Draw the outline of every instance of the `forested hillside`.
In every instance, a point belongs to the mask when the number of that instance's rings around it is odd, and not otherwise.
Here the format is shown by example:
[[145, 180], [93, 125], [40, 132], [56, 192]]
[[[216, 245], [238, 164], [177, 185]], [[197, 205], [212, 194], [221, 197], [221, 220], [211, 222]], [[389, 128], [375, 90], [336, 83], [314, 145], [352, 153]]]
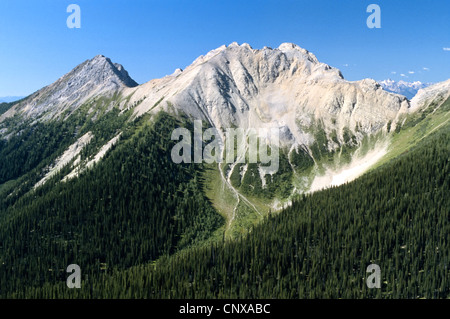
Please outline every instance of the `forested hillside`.
[[109, 155], [94, 168], [67, 182], [59, 182], [64, 175], [64, 170], [42, 187], [30, 192], [0, 212], [0, 297], [27, 286], [40, 287], [46, 282], [54, 283], [63, 280], [67, 274], [64, 269], [71, 263], [80, 264], [84, 273], [94, 276], [99, 273], [109, 273], [115, 269], [124, 269], [154, 260], [163, 255], [171, 254], [183, 248], [211, 237], [212, 233], [223, 224], [223, 218], [216, 213], [201, 191], [201, 165], [179, 165], [172, 162], [169, 151], [174, 142], [170, 140], [170, 133], [179, 123], [167, 115], [161, 114], [150, 124], [146, 123], [147, 118], [128, 126], [122, 136], [122, 143], [110, 151]]
[[[170, 141], [166, 141], [167, 129], [176, 125], [170, 117], [162, 116], [154, 125], [141, 130], [133, 137], [123, 135], [131, 141], [114, 149], [106, 160], [77, 180], [56, 185], [23, 199], [2, 213], [0, 232], [0, 264], [1, 296], [35, 298], [369, 298], [450, 298], [450, 248], [449, 244], [450, 224], [450, 174], [450, 125], [443, 126], [395, 159], [351, 183], [300, 197], [282, 212], [268, 216], [248, 234], [236, 240], [220, 240], [204, 245], [188, 247], [189, 243], [206, 239], [223, 222], [201, 193], [200, 167], [174, 165], [167, 156]], [[81, 289], [67, 289], [65, 267], [71, 263], [79, 264], [84, 274]], [[367, 266], [374, 262], [381, 267], [382, 289], [368, 289], [365, 283]]]

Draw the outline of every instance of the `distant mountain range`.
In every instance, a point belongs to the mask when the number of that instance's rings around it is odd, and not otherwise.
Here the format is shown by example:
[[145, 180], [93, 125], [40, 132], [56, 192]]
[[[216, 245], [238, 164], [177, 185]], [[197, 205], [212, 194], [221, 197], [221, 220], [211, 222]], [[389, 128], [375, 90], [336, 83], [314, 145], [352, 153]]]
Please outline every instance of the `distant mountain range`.
[[23, 96], [7, 96], [3, 97], [0, 97], [0, 103], [4, 103], [4, 102], [8, 103], [13, 102], [19, 100], [23, 98]]
[[399, 94], [406, 96], [410, 100], [416, 95], [419, 90], [428, 87], [434, 83], [423, 83], [419, 81], [412, 82], [400, 81], [396, 81], [389, 79], [378, 82], [386, 91]]

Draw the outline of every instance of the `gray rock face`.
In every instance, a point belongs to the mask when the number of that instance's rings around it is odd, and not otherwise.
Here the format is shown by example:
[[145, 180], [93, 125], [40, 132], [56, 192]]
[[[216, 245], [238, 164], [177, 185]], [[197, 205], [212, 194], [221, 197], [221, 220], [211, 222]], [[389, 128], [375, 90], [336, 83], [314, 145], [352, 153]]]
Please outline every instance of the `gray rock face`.
[[307, 126], [320, 122], [327, 134], [335, 129], [341, 138], [344, 128], [365, 133], [373, 133], [387, 127], [388, 122], [394, 122], [399, 114], [408, 110], [409, 102], [405, 97], [387, 92], [375, 81], [370, 79], [353, 82], [346, 81], [339, 70], [318, 61], [314, 54], [291, 43], [285, 43], [276, 49], [266, 47], [260, 50], [253, 49], [247, 44], [240, 45], [233, 43], [228, 46], [222, 46], [197, 59], [183, 71], [179, 71], [170, 76], [149, 82], [138, 87], [132, 98], [136, 101], [144, 100], [135, 110], [135, 116], [148, 112], [156, 112], [162, 109], [174, 112], [183, 112], [195, 118], [200, 118], [209, 122], [217, 128], [237, 127], [248, 128], [283, 128], [284, 136], [291, 139], [290, 143], [306, 144], [311, 141], [311, 137], [307, 132]]
[[138, 85], [128, 74], [126, 70], [119, 64], [112, 63], [110, 59], [102, 55], [98, 55], [92, 59], [84, 62], [52, 84], [38, 91], [22, 102], [18, 104], [0, 117], [0, 121], [8, 117], [18, 114], [42, 120], [47, 120], [56, 118], [63, 112], [67, 110], [72, 111], [78, 107], [91, 97], [99, 95], [108, 96], [119, 90], [128, 87], [134, 87]]
[[433, 101], [436, 103], [442, 103], [446, 101], [450, 96], [450, 78], [449, 80], [437, 83], [428, 87], [419, 90], [418, 92], [411, 101], [411, 106], [410, 111], [413, 112], [420, 110], [422, 110], [428, 106]]
[[388, 127], [394, 128], [400, 115], [410, 110], [410, 103], [406, 97], [383, 90], [381, 85], [372, 79], [351, 82], [345, 80], [339, 70], [319, 61], [314, 54], [292, 43], [285, 43], [274, 49], [266, 47], [259, 50], [245, 44], [232, 43], [228, 47], [224, 45], [198, 58], [184, 70], [178, 69], [172, 74], [163, 78], [153, 80], [138, 86], [122, 66], [101, 55], [83, 63], [54, 83], [42, 89], [9, 110], [0, 117], [0, 123], [6, 118], [18, 114], [38, 120], [58, 119], [66, 111], [73, 111], [91, 98], [112, 96], [116, 92], [121, 92], [123, 96], [132, 96], [126, 107], [134, 107], [134, 116], [139, 116], [147, 112], [158, 112], [162, 110], [175, 113], [184, 113], [195, 119], [201, 119], [220, 129], [232, 127], [251, 128], [280, 128], [284, 144], [309, 145], [314, 139], [310, 129], [319, 126], [329, 135], [335, 135], [339, 141], [343, 141], [343, 132], [348, 129], [359, 139], [365, 134], [375, 133]]

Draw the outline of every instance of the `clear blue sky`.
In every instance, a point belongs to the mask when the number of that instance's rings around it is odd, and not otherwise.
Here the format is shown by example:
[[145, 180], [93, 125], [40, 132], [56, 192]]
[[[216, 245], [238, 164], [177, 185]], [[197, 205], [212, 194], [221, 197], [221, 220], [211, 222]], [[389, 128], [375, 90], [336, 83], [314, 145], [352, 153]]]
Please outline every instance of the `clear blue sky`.
[[[450, 50], [443, 50], [450, 47], [450, 1], [446, 0], [307, 0], [258, 0], [159, 0], [0, 0], [0, 96], [17, 95], [27, 95], [53, 82], [80, 63], [98, 54], [102, 54], [123, 65], [137, 82], [141, 83], [170, 74], [178, 67], [184, 68], [200, 55], [224, 44], [248, 42], [253, 48], [277, 47], [284, 42], [293, 42], [315, 54], [319, 60], [341, 69], [346, 79], [357, 80], [368, 77], [378, 80], [389, 78], [396, 80], [435, 82], [450, 78]], [[369, 29], [366, 25], [366, 8], [371, 2], [381, 6], [381, 29]], [[66, 9], [71, 2], [81, 6], [81, 29], [69, 29], [66, 25], [67, 14]]]

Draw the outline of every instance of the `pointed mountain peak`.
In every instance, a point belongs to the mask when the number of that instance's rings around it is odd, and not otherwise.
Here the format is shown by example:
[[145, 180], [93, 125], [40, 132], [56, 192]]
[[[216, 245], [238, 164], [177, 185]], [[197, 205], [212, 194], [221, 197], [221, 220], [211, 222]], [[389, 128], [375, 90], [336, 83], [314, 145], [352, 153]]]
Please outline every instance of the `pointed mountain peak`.
[[97, 55], [91, 60], [104, 60], [109, 59], [104, 56], [105, 55], [100, 54], [98, 55]]
[[18, 113], [28, 117], [51, 119], [67, 110], [74, 110], [84, 103], [90, 98], [99, 95], [109, 96], [116, 92], [125, 88], [134, 87], [139, 85], [129, 75], [122, 65], [113, 62], [108, 58], [103, 55], [98, 55], [93, 58], [82, 63], [53, 83], [36, 92], [0, 117], [0, 121], [6, 118]]
[[122, 65], [117, 63], [113, 63], [110, 58], [103, 55], [97, 55], [90, 60], [85, 61], [84, 63], [80, 65], [73, 70], [80, 70], [80, 76], [86, 76], [85, 72], [89, 73], [95, 78], [101, 74], [106, 80], [106, 76], [109, 75], [113, 81], [118, 82], [122, 85], [128, 87], [134, 87], [138, 85], [129, 75], [128, 73]]

